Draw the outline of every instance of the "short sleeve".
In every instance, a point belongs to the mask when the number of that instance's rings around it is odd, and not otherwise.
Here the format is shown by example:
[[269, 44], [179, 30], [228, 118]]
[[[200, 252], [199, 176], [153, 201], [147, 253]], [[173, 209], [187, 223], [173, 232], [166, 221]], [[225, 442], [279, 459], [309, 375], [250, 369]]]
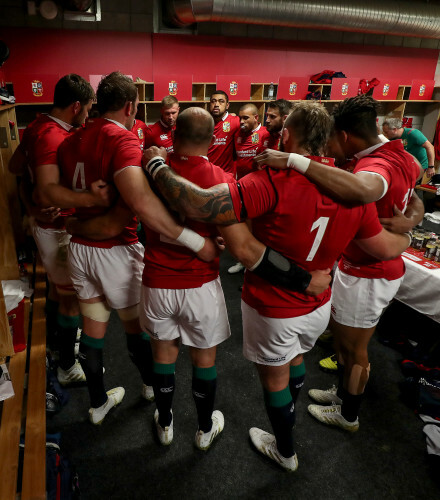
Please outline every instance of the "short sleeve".
[[60, 145], [63, 142], [67, 135], [53, 128], [51, 129], [47, 129], [43, 135], [36, 141], [35, 146], [33, 162], [36, 168], [41, 165], [57, 164], [57, 152]]
[[410, 138], [411, 136], [412, 142], [416, 145], [420, 146], [422, 145], [428, 140], [421, 131], [417, 130], [418, 129], [413, 129], [409, 135]]
[[378, 158], [368, 158], [359, 160], [354, 170], [355, 174], [359, 172], [370, 172], [381, 176], [386, 180], [387, 185], [391, 185], [392, 178], [390, 170], [390, 165], [385, 161]]
[[276, 204], [277, 198], [274, 186], [270, 181], [267, 169], [249, 174], [236, 183], [228, 183], [236, 217], [239, 221], [256, 218], [272, 210]]
[[113, 152], [112, 164], [113, 170], [113, 176], [119, 173], [127, 167], [142, 167], [142, 152], [139, 147], [139, 142], [135, 135], [127, 131], [121, 134], [116, 137], [112, 148]]

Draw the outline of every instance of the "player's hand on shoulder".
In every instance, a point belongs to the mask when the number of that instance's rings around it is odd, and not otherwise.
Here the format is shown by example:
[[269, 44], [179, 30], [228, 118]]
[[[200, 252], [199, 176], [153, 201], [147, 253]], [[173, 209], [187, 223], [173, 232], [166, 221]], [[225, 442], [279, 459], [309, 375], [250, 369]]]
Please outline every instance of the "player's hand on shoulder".
[[414, 224], [412, 218], [406, 217], [404, 213], [398, 209], [399, 208], [394, 204], [394, 216], [390, 218], [379, 218], [380, 222], [385, 229], [391, 232], [400, 234], [405, 233], [409, 231], [413, 228]]
[[258, 155], [254, 158], [254, 162], [261, 168], [266, 165], [274, 168], [283, 169], [288, 168], [287, 163], [289, 157], [289, 153], [274, 150], [270, 149], [266, 149], [266, 150]]
[[100, 179], [92, 183], [90, 187], [90, 191], [94, 196], [97, 206], [108, 207], [112, 205], [117, 196], [117, 192], [113, 186]]
[[155, 146], [151, 146], [151, 147], [145, 150], [144, 149], [142, 162], [143, 166], [146, 166], [149, 162], [149, 161], [155, 157], [160, 156], [165, 160], [166, 160], [167, 156], [167, 152], [165, 148], [161, 147], [159, 148]]
[[306, 289], [305, 292], [307, 295], [316, 296], [324, 292], [329, 287], [331, 280], [330, 268], [323, 270], [319, 270], [311, 271], [312, 278], [309, 285]]
[[220, 254], [220, 250], [217, 244], [213, 239], [209, 238], [205, 238], [205, 244], [201, 250], [197, 254], [198, 258], [206, 262], [210, 262], [216, 258]]

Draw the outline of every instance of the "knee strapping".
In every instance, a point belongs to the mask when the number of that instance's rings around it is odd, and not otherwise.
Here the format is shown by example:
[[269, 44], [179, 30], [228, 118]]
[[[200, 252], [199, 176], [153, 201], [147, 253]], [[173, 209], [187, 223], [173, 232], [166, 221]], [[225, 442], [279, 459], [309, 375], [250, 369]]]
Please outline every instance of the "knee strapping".
[[110, 317], [111, 309], [108, 305], [106, 301], [91, 303], [87, 303], [81, 302], [79, 303], [81, 314], [85, 317], [98, 322], [108, 322]]
[[118, 309], [117, 312], [121, 321], [130, 321], [138, 318], [139, 316], [139, 312], [138, 305], [134, 305], [134, 306], [128, 308], [122, 309]]
[[352, 366], [348, 382], [348, 392], [354, 395], [363, 393], [369, 378], [370, 368], [370, 363], [367, 368], [360, 365], [356, 364]]

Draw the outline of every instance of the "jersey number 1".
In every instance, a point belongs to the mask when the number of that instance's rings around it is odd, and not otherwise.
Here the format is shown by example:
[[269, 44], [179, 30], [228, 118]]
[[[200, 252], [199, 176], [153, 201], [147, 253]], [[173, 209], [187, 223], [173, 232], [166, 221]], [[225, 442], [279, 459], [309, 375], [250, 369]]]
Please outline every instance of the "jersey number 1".
[[311, 249], [305, 261], [312, 261], [320, 245], [327, 227], [329, 221], [329, 217], [321, 217], [316, 220], [313, 224], [311, 228], [311, 232], [318, 228], [316, 236]]

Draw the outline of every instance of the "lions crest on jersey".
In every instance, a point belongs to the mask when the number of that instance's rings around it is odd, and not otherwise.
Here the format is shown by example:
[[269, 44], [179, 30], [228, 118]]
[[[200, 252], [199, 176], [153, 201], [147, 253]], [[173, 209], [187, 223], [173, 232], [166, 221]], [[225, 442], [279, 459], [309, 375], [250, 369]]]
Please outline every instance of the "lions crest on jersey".
[[140, 127], [137, 131], [138, 135], [138, 137], [140, 140], [144, 139], [144, 134], [142, 129]]
[[223, 132], [230, 132], [230, 123], [228, 122], [223, 122]]
[[251, 138], [252, 142], [252, 144], [258, 144], [259, 142], [259, 135], [256, 131], [255, 133], [253, 133]]

